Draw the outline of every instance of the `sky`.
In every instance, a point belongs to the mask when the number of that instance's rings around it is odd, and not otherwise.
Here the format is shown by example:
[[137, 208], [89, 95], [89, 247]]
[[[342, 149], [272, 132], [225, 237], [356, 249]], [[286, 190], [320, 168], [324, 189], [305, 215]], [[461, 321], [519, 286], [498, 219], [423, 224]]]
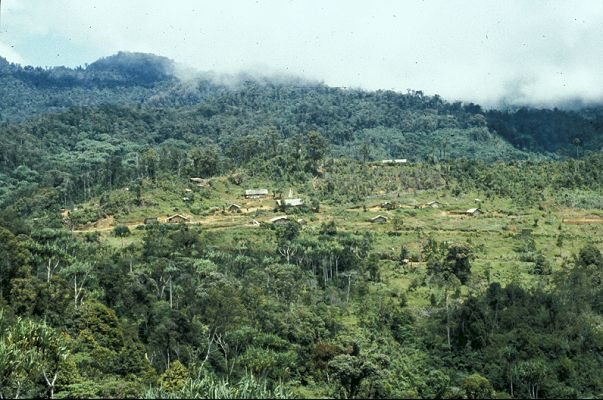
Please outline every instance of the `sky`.
[[526, 0], [433, 0], [218, 0], [0, 0], [2, 10], [0, 26], [0, 56], [17, 63], [39, 66], [79, 66], [120, 51], [138, 51], [159, 54], [199, 70], [226, 73], [252, 71], [266, 74], [285, 73], [321, 81], [329, 85], [367, 89], [420, 90], [429, 95], [438, 94], [448, 100], [472, 101], [488, 106], [507, 104], [529, 104], [539, 106], [557, 106], [577, 102], [603, 102], [603, 0], [564, 1]]

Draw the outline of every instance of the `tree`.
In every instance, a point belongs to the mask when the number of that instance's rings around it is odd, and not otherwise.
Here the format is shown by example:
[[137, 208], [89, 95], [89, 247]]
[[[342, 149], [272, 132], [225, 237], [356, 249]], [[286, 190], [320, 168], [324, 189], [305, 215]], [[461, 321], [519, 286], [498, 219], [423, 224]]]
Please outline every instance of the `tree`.
[[327, 139], [322, 136], [319, 132], [315, 131], [311, 131], [304, 135], [303, 141], [304, 143], [304, 149], [306, 157], [309, 159], [309, 167], [312, 172], [317, 172], [318, 162], [323, 159], [326, 154], [328, 150], [329, 143]]
[[372, 254], [371, 253], [366, 261], [366, 263], [365, 268], [369, 275], [369, 278], [373, 281], [377, 282], [380, 280], [379, 263], [379, 258], [377, 254], [373, 253]]
[[[26, 320], [18, 319], [9, 327], [5, 327], [4, 314], [0, 311], [0, 327], [2, 331], [0, 337], [0, 395], [18, 398], [26, 383], [41, 380], [46, 384], [49, 397], [53, 399], [61, 369], [69, 353], [64, 336], [52, 328], [45, 325]], [[32, 388], [33, 392], [27, 397], [42, 397], [46, 393], [41, 393]], [[10, 392], [11, 388], [14, 392]]]
[[186, 368], [179, 360], [177, 360], [171, 364], [169, 369], [166, 370], [159, 378], [158, 382], [165, 391], [169, 393], [177, 392], [183, 388], [187, 381], [189, 376], [188, 370]]
[[582, 248], [577, 256], [575, 256], [573, 262], [566, 266], [556, 278], [557, 284], [565, 300], [572, 308], [577, 313], [582, 312], [586, 307], [591, 308], [599, 312], [603, 312], [603, 255], [594, 245], [590, 244]]
[[43, 228], [32, 232], [31, 236], [33, 240], [27, 242], [35, 263], [39, 268], [43, 266], [46, 271], [46, 282], [50, 283], [53, 276], [61, 267], [69, 265], [74, 260], [72, 255], [76, 252], [80, 245], [78, 241], [74, 240], [71, 233], [64, 230]]
[[443, 243], [440, 244], [434, 240], [430, 238], [424, 247], [423, 252], [426, 256], [428, 260], [427, 269], [431, 279], [438, 286], [444, 290], [444, 298], [446, 313], [446, 331], [448, 347], [452, 350], [451, 335], [451, 305], [450, 293], [459, 289], [460, 285], [467, 282], [469, 278], [471, 270], [470, 258], [472, 253], [468, 246], [456, 244], [450, 245]]
[[355, 398], [357, 395], [362, 381], [376, 374], [377, 370], [376, 366], [364, 358], [346, 354], [342, 354], [334, 357], [328, 364], [329, 369], [332, 373], [333, 378], [337, 379], [343, 390], [343, 398]]
[[449, 389], [450, 385], [450, 377], [441, 370], [433, 369], [435, 370], [430, 370], [425, 380], [425, 382], [419, 385], [419, 393], [421, 398], [430, 399], [440, 399], [444, 398]]
[[74, 296], [74, 306], [77, 308], [83, 301], [83, 291], [86, 286], [93, 277], [94, 263], [79, 261], [81, 262], [76, 262], [62, 270], [62, 274], [63, 274], [72, 279]]
[[525, 393], [531, 399], [538, 399], [541, 387], [547, 378], [549, 373], [549, 369], [546, 362], [540, 359], [533, 360], [523, 361], [517, 363], [513, 368], [513, 374], [517, 383], [524, 385]]
[[330, 221], [322, 223], [320, 229], [320, 234], [323, 235], [328, 235], [333, 236], [337, 234], [337, 229], [336, 224], [334, 220], [330, 220]]
[[492, 398], [494, 394], [494, 390], [490, 381], [486, 378], [477, 373], [468, 376], [461, 382], [461, 387], [465, 392], [468, 399], [488, 399]]
[[151, 148], [147, 148], [141, 153], [139, 158], [140, 160], [140, 167], [142, 170], [144, 176], [149, 178], [155, 180], [158, 168], [158, 155], [155, 149]]
[[394, 231], [399, 232], [401, 229], [402, 231], [403, 223], [403, 219], [398, 215], [396, 215], [392, 218]]
[[296, 247], [294, 241], [300, 233], [300, 225], [295, 221], [290, 221], [284, 224], [278, 225], [277, 224], [275, 232], [277, 240], [277, 252], [286, 258], [288, 264], [290, 262], [291, 258], [296, 252]]
[[463, 285], [467, 282], [470, 276], [471, 270], [471, 265], [470, 260], [472, 256], [471, 249], [465, 245], [453, 245], [448, 248], [444, 262], [446, 270], [454, 274]]
[[121, 238], [122, 249], [124, 246], [124, 238], [130, 235], [130, 229], [125, 225], [117, 225], [113, 230], [114, 237], [115, 236]]
[[196, 176], [203, 177], [209, 177], [213, 176], [219, 172], [221, 168], [220, 149], [214, 145], [210, 145], [202, 148], [196, 148], [191, 151], [190, 156], [192, 160], [192, 169], [191, 173]]
[[133, 193], [134, 191], [136, 205], [141, 206], [142, 204], [143, 185], [142, 180], [138, 179], [135, 183], [133, 187]]
[[0, 298], [4, 297], [10, 290], [12, 279], [18, 276], [26, 277], [30, 274], [29, 262], [31, 261], [31, 254], [22, 244], [22, 242], [6, 229], [0, 227]]
[[365, 163], [370, 159], [371, 155], [371, 151], [372, 143], [371, 144], [369, 140], [364, 140], [360, 145], [359, 152], [363, 163]]
[[404, 265], [407, 263], [409, 252], [406, 246], [402, 245], [400, 249], [399, 260], [399, 264], [403, 266]]
[[588, 244], [580, 250], [577, 259], [577, 263], [581, 266], [586, 267], [591, 266], [599, 266], [599, 267], [603, 266], [603, 255], [599, 249], [592, 244]]
[[572, 142], [572, 143], [575, 147], [576, 151], [576, 159], [580, 158], [579, 157], [579, 148], [582, 142], [580, 138], [579, 137], [575, 137]]
[[543, 254], [539, 253], [538, 254], [535, 261], [534, 266], [532, 272], [537, 275], [549, 275], [552, 273], [552, 269], [549, 262], [548, 261], [544, 256]]

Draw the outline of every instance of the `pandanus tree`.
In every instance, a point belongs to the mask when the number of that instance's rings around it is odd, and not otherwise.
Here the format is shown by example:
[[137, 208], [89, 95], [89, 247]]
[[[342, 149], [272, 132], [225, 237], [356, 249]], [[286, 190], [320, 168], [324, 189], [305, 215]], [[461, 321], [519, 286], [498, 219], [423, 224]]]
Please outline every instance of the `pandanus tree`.
[[18, 398], [22, 395], [29, 397], [37, 397], [41, 394], [39, 390], [35, 388], [33, 382], [40, 381], [45, 382], [48, 396], [54, 398], [58, 379], [63, 365], [69, 353], [65, 337], [54, 329], [46, 325], [18, 318], [17, 320], [9, 324], [3, 312], [0, 313], [0, 398]]

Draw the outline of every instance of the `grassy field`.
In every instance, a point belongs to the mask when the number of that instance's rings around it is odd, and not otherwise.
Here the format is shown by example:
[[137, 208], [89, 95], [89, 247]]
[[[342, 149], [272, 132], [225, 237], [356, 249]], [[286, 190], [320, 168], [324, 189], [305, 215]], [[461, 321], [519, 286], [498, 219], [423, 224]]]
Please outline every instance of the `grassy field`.
[[[487, 198], [481, 193], [470, 192], [455, 197], [445, 190], [388, 191], [384, 187], [358, 201], [336, 201], [329, 199], [321, 204], [319, 212], [290, 210], [291, 219], [304, 218], [303, 232], [308, 235], [317, 235], [323, 222], [334, 220], [338, 230], [354, 233], [370, 232], [374, 240], [374, 251], [380, 255], [381, 283], [375, 285], [375, 290], [410, 290], [409, 305], [420, 308], [427, 305], [431, 294], [429, 285], [425, 285], [426, 267], [420, 251], [430, 237], [438, 242], [467, 243], [473, 250], [472, 279], [468, 286], [485, 287], [493, 280], [505, 285], [514, 280], [530, 285], [547, 285], [547, 277], [533, 274], [534, 261], [518, 250], [527, 239], [533, 240], [536, 250], [544, 256], [554, 271], [586, 244], [593, 243], [603, 251], [603, 211], [599, 208], [571, 208], [560, 206], [550, 194], [536, 207], [519, 206], [511, 198]], [[77, 212], [98, 215], [99, 219], [74, 227], [79, 234], [99, 232], [103, 241], [111, 246], [120, 247], [140, 243], [144, 232], [142, 225], [146, 217], [156, 217], [162, 224], [169, 215], [181, 214], [190, 218], [189, 224], [199, 226], [205, 243], [218, 249], [231, 250], [242, 243], [255, 249], [273, 252], [276, 244], [272, 231], [262, 228], [261, 224], [268, 224], [270, 219], [284, 213], [276, 210], [273, 198], [257, 199], [244, 199], [244, 187], [232, 183], [225, 177], [211, 179], [209, 187], [200, 187], [183, 179], [176, 179], [158, 184], [145, 183], [139, 201], [129, 188], [107, 193], [103, 197], [79, 206]], [[283, 191], [308, 202], [318, 182], [314, 181], [298, 187], [288, 187]], [[122, 239], [113, 236], [112, 229], [121, 223], [130, 227], [131, 235]], [[273, 184], [251, 179], [244, 184], [248, 188], [273, 188]], [[398, 261], [401, 245], [409, 250], [411, 262], [402, 266]], [[369, 219], [379, 215], [388, 217], [386, 224], [370, 223]], [[482, 214], [474, 217], [465, 214], [466, 209], [480, 207]], [[241, 205], [241, 213], [226, 211], [230, 204]], [[439, 202], [439, 208], [426, 207], [433, 199]], [[386, 209], [381, 205], [391, 201], [394, 209]]]

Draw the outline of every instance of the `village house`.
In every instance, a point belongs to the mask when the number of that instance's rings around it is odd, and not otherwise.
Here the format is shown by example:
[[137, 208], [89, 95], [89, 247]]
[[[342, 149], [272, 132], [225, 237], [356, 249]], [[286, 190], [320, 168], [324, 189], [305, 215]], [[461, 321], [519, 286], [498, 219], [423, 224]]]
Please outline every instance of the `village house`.
[[254, 199], [267, 197], [269, 193], [267, 189], [249, 189], [245, 190], [245, 197], [247, 198]]
[[387, 217], [380, 215], [377, 216], [370, 219], [370, 222], [375, 223], [386, 223], [387, 221]]
[[473, 216], [478, 216], [482, 214], [481, 210], [478, 208], [472, 208], [466, 211], [467, 216], [468, 215]]
[[234, 204], [230, 204], [232, 205], [228, 206], [227, 210], [232, 213], [241, 213], [242, 211], [242, 209], [240, 205]]
[[386, 160], [382, 160], [382, 164], [403, 164], [407, 163], [407, 159], [384, 159]]
[[191, 220], [188, 217], [178, 214], [171, 216], [166, 219], [166, 222], [169, 223], [177, 224], [182, 223], [187, 223]]
[[432, 201], [428, 203], [427, 202], [426, 206], [432, 208], [439, 208], [441, 204], [437, 201]]
[[287, 216], [277, 216], [279, 217], [275, 217], [270, 220], [270, 223], [278, 225], [285, 224], [290, 222]]
[[296, 207], [300, 207], [304, 205], [304, 202], [300, 199], [284, 199], [282, 200], [277, 200], [276, 203], [279, 208]]

